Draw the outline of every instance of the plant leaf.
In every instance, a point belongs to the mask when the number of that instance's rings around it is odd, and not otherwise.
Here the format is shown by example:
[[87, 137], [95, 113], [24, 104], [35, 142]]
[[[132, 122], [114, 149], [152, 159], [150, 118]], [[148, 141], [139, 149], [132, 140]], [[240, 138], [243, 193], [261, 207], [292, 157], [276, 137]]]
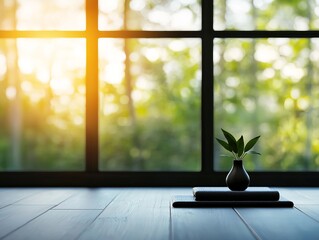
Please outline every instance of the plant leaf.
[[230, 146], [229, 147], [228, 143], [220, 139], [216, 138], [216, 139], [222, 147], [223, 147], [227, 150], [231, 152], [232, 150]]
[[244, 151], [244, 139], [242, 135], [238, 140], [237, 143], [238, 155], [240, 158], [243, 153]]
[[246, 153], [251, 154], [262, 155], [258, 152], [254, 151], [250, 151]]
[[244, 151], [247, 152], [251, 149], [253, 148], [253, 147], [257, 142], [260, 136], [258, 136], [254, 138], [249, 141], [246, 145]]
[[223, 129], [222, 130], [222, 131], [224, 135], [227, 140], [228, 144], [233, 152], [238, 153], [237, 142], [235, 138], [228, 132]]
[[222, 155], [219, 156], [221, 157], [225, 157], [234, 159], [233, 158], [233, 156], [227, 155], [222, 154]]

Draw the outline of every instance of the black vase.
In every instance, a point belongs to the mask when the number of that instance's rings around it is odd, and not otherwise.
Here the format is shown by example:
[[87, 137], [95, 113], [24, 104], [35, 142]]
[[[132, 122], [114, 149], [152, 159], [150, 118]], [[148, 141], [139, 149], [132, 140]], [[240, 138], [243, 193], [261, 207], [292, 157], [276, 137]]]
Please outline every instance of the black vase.
[[226, 184], [229, 189], [233, 191], [244, 191], [249, 186], [250, 182], [250, 178], [243, 165], [243, 164], [242, 160], [234, 160], [233, 163], [233, 165], [226, 177]]

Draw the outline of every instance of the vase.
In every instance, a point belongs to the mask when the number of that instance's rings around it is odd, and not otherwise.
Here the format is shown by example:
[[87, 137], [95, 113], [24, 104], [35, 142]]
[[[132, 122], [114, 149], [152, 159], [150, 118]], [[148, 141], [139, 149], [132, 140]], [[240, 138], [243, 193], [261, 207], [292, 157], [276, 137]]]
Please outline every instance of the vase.
[[233, 191], [244, 191], [249, 186], [250, 182], [250, 178], [243, 165], [243, 161], [241, 160], [233, 160], [233, 165], [226, 177], [226, 184], [229, 189]]

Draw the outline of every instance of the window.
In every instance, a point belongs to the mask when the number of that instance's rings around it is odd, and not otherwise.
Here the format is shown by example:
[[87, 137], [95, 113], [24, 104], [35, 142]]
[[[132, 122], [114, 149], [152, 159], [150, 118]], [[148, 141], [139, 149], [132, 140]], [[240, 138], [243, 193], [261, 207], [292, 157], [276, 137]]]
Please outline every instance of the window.
[[[274, 1], [242, 1], [239, 6], [235, 1], [185, 0], [100, 0], [80, 1], [0, 0], [0, 120], [2, 128], [0, 132], [0, 185], [11, 186], [51, 185], [58, 186], [167, 186], [224, 185], [225, 177], [231, 162], [220, 158], [220, 150], [214, 139], [222, 126], [238, 134], [243, 131], [251, 135], [260, 133], [264, 138], [259, 145], [263, 154], [259, 159], [248, 159], [247, 164], [254, 185], [313, 185], [318, 176], [315, 172], [317, 164], [316, 146], [315, 87], [315, 67], [317, 46], [316, 35], [316, 1], [295, 3], [283, 2], [278, 7]], [[284, 17], [290, 14], [293, 21], [288, 22]], [[292, 128], [298, 131], [294, 137], [290, 132]], [[278, 144], [286, 144], [279, 151]]]
[[[235, 9], [235, 1], [215, 1], [214, 29], [218, 30], [219, 37], [214, 38], [214, 61], [215, 133], [221, 126], [221, 119], [223, 125], [229, 126], [230, 131], [239, 133], [243, 132], [251, 135], [262, 135], [258, 147], [263, 156], [248, 160], [246, 166], [250, 171], [317, 171], [319, 167], [317, 107], [318, 96], [316, 75], [318, 70], [316, 66], [318, 61], [318, 40], [310, 30], [318, 30], [318, 1], [288, 1], [242, 1], [242, 5]], [[229, 168], [225, 162], [215, 161], [215, 167], [222, 170]], [[233, 36], [229, 30], [233, 30], [237, 36]]]

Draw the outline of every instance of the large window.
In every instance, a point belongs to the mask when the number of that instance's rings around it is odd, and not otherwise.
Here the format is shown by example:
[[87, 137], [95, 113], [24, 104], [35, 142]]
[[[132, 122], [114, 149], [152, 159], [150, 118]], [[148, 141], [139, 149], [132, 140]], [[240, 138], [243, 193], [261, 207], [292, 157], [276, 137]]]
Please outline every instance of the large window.
[[[243, 0], [237, 7], [235, 1], [214, 1], [214, 27], [218, 36], [214, 40], [214, 89], [215, 135], [223, 126], [238, 135], [246, 133], [249, 137], [262, 135], [257, 149], [262, 153], [262, 157], [254, 157], [246, 160], [246, 167], [252, 171], [315, 171], [319, 170], [318, 85], [318, 61], [319, 41], [317, 31], [318, 27], [319, 2], [314, 0], [300, 1], [249, 1]], [[217, 145], [214, 166], [220, 170], [229, 168], [229, 163], [218, 157], [220, 150]]]
[[319, 5], [316, 0], [302, 1], [274, 1], [228, 0], [224, 1], [198, 0], [74, 0], [70, 1], [50, 0], [0, 0], [0, 185], [75, 185], [79, 186], [126, 185], [224, 185], [227, 172], [231, 165], [231, 160], [220, 157], [222, 153], [214, 138], [220, 136], [220, 128], [224, 128], [238, 135], [243, 134], [248, 137], [262, 135], [257, 147], [262, 156], [247, 158], [245, 165], [251, 176], [253, 185], [278, 185], [315, 184], [313, 180], [319, 180], [316, 171], [319, 165], [319, 143], [317, 123], [317, 66], [319, 46], [317, 17]]

